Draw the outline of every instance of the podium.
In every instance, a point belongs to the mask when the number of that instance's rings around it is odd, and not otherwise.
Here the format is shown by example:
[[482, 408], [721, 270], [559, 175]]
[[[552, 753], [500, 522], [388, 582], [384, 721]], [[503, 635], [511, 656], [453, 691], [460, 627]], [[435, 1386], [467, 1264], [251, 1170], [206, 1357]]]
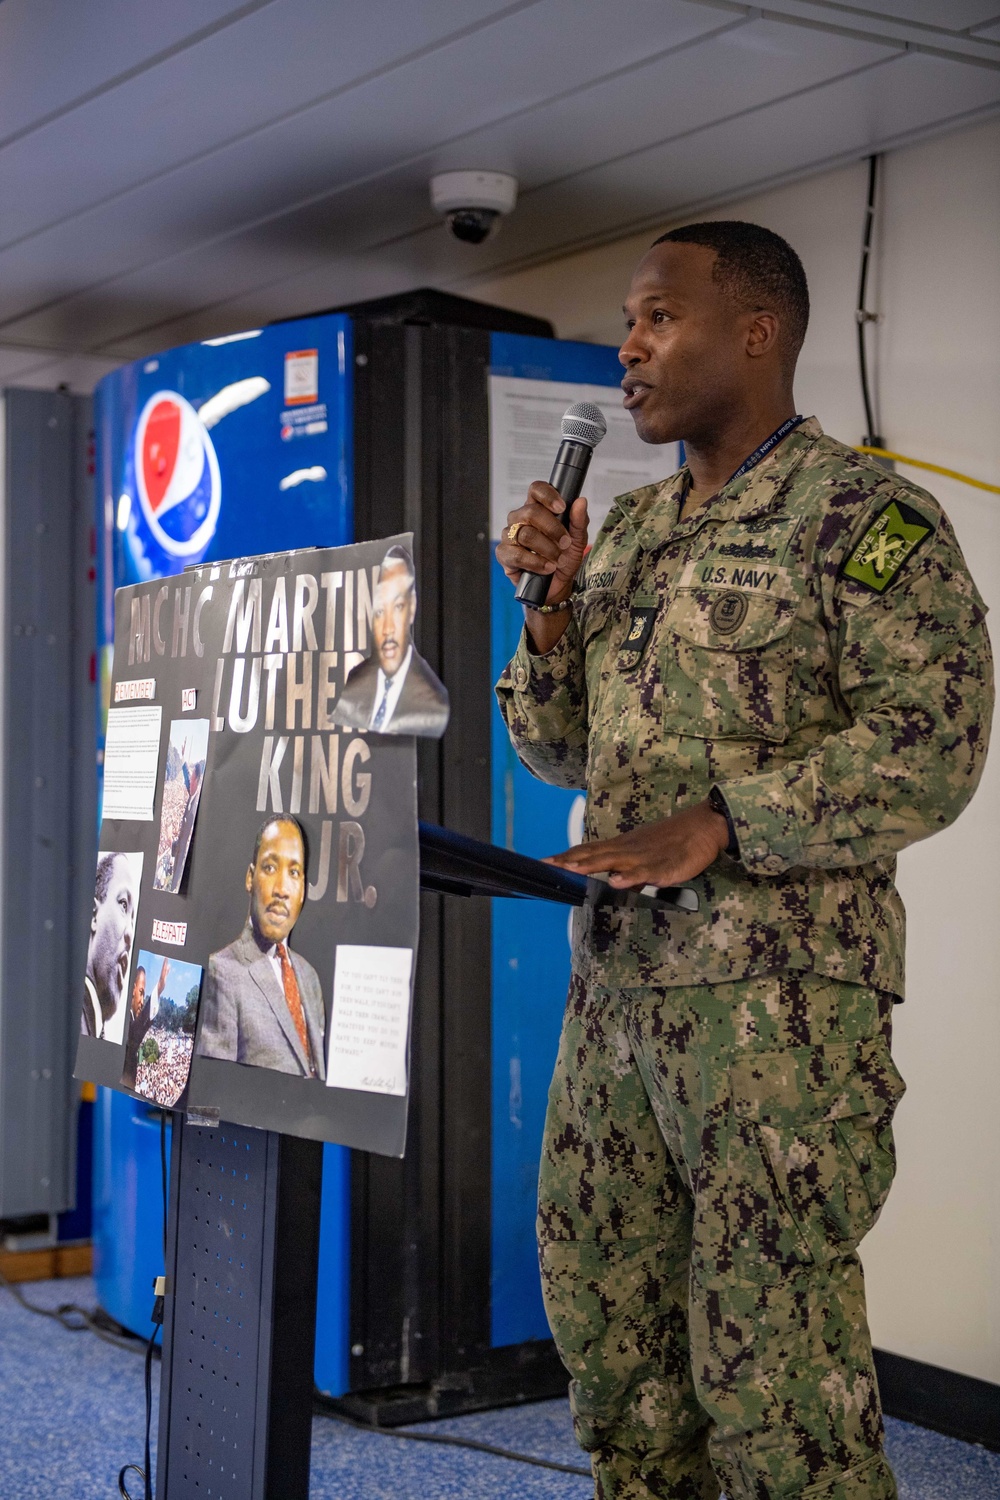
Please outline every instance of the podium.
[[[172, 1138], [156, 1500], [308, 1500], [322, 1157], [322, 1143], [220, 1122], [203, 1128], [177, 1113]], [[618, 892], [603, 883], [429, 824], [420, 823], [420, 885], [424, 889], [456, 897], [500, 896], [581, 906], [587, 903], [657, 906], [688, 914], [698, 909], [698, 894], [684, 887]]]

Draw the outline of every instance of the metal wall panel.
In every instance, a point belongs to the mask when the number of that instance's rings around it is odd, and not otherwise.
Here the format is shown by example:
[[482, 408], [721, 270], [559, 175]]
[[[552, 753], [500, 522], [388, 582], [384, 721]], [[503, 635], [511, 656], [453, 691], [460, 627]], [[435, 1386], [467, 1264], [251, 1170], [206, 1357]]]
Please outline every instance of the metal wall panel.
[[93, 689], [89, 678], [93, 641], [92, 586], [88, 578], [90, 535], [86, 444], [90, 404], [62, 393], [9, 390], [4, 393], [0, 586], [0, 1219], [57, 1213], [74, 1205], [76, 1090], [71, 1078], [73, 1042], [78, 1020], [96, 832], [93, 754]]

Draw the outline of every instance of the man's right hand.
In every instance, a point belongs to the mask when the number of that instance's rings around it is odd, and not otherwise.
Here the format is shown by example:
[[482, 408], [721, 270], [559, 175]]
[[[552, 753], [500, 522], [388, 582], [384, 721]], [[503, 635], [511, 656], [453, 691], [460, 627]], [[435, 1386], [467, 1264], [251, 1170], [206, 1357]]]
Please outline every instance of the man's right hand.
[[[496, 558], [515, 587], [524, 571], [550, 575], [546, 604], [558, 604], [568, 598], [587, 546], [588, 536], [587, 502], [584, 497], [577, 498], [570, 509], [567, 527], [562, 523], [565, 503], [554, 487], [541, 480], [530, 485], [525, 505], [509, 513], [507, 523], [496, 551]], [[536, 651], [545, 652], [551, 649], [565, 630], [570, 614], [568, 610], [552, 615], [541, 615], [536, 611], [526, 610], [526, 625]], [[509, 540], [510, 530], [517, 526], [515, 542]]]

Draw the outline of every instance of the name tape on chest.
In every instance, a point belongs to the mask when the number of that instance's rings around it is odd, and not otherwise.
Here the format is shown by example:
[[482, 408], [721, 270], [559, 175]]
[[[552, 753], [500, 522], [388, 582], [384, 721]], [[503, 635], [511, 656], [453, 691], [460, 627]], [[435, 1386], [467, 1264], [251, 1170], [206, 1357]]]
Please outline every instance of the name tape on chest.
[[924, 540], [933, 533], [934, 527], [921, 515], [903, 502], [893, 501], [880, 513], [842, 566], [841, 575], [879, 594], [884, 592]]
[[580, 586], [582, 590], [613, 590], [617, 589], [624, 573], [624, 565], [598, 570], [593, 570], [587, 573]]

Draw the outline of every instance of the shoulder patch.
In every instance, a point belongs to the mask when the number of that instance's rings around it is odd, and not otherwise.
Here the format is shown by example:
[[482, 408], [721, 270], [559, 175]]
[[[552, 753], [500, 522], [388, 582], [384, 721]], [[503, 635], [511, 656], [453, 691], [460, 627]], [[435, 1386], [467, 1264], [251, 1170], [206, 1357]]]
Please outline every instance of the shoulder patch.
[[901, 501], [892, 501], [879, 514], [842, 566], [841, 575], [879, 594], [884, 593], [901, 569], [934, 528], [923, 516]]

